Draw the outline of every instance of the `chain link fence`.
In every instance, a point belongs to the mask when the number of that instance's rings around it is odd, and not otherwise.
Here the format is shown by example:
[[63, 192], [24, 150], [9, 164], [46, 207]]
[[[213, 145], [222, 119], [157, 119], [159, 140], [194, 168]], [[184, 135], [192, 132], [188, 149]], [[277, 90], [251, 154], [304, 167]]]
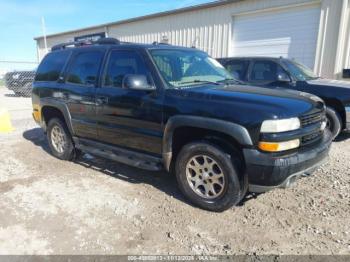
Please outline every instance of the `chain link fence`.
[[14, 94], [14, 95], [19, 96], [27, 97], [31, 96], [32, 88], [32, 84], [34, 79], [35, 73], [36, 68], [38, 64], [35, 62], [10, 61], [0, 60], [0, 88], [6, 88]]

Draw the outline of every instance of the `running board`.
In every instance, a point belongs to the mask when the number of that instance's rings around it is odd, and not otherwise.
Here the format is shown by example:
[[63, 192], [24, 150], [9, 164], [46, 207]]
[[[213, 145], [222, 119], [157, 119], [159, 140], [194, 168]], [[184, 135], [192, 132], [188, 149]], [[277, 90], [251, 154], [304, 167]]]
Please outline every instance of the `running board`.
[[158, 171], [163, 170], [163, 165], [162, 159], [157, 157], [142, 153], [132, 151], [114, 146], [109, 145], [91, 140], [73, 137], [74, 142], [76, 148], [84, 152], [97, 156], [108, 159], [138, 168], [151, 171]]

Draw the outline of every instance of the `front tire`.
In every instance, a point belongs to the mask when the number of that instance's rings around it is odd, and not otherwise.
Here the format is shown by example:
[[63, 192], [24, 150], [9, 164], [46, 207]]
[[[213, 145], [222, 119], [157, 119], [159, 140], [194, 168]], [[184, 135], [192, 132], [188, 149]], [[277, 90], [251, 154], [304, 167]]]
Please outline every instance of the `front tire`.
[[332, 108], [327, 107], [326, 112], [327, 121], [327, 125], [330, 130], [332, 133], [333, 139], [334, 139], [338, 136], [341, 131], [342, 128], [341, 119], [338, 113]]
[[73, 160], [75, 156], [75, 150], [70, 133], [65, 123], [61, 120], [57, 118], [54, 118], [49, 121], [47, 129], [47, 137], [50, 149], [53, 155], [59, 159], [64, 160]]
[[238, 170], [235, 157], [228, 154], [218, 147], [205, 142], [195, 142], [184, 146], [178, 155], [176, 163], [176, 176], [179, 187], [183, 194], [195, 205], [207, 210], [217, 212], [222, 212], [239, 203], [245, 193], [241, 187]]

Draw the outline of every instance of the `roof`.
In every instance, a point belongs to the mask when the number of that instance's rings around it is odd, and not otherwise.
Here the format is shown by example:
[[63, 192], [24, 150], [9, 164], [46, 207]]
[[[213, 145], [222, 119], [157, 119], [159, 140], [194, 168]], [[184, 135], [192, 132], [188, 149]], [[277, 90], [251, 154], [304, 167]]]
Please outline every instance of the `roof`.
[[167, 44], [152, 44], [132, 43], [122, 42], [119, 44], [89, 44], [81, 46], [62, 48], [58, 47], [61, 46], [57, 44], [58, 48], [52, 51], [54, 52], [58, 51], [73, 50], [83, 50], [89, 48], [98, 49], [100, 48], [105, 49], [114, 48], [118, 49], [119, 48], [123, 49], [127, 48], [138, 49], [161, 49], [165, 50], [169, 49], [182, 50], [196, 50], [201, 52], [203, 51], [193, 48], [179, 46]]
[[[228, 4], [236, 2], [243, 1], [244, 0], [218, 0], [216, 1], [203, 4], [186, 7], [168, 11], [160, 12], [148, 15], [132, 18], [118, 21], [109, 23], [102, 24], [94, 26], [82, 28], [80, 28], [73, 30], [47, 35], [46, 37], [50, 37], [63, 35], [66, 34], [73, 33], [85, 30], [91, 30], [103, 27], [115, 25], [119, 25], [133, 22], [140, 21], [152, 18], [160, 17], [170, 15], [182, 13], [197, 10], [210, 8], [214, 7]], [[38, 40], [42, 38], [43, 38], [43, 36], [39, 36], [34, 38], [34, 40]]]

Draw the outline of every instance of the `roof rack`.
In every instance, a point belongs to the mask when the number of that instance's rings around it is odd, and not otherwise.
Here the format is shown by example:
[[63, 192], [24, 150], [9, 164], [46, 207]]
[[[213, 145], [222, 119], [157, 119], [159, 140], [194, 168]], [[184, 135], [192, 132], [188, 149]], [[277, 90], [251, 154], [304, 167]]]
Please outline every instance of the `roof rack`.
[[155, 41], [151, 44], [154, 45], [171, 45], [169, 43], [159, 42]]
[[118, 45], [121, 43], [118, 39], [112, 38], [101, 38], [95, 41], [86, 40], [82, 41], [75, 41], [64, 43], [59, 44], [55, 45], [51, 48], [51, 51], [55, 51], [65, 49], [68, 47], [77, 47], [89, 45]]

